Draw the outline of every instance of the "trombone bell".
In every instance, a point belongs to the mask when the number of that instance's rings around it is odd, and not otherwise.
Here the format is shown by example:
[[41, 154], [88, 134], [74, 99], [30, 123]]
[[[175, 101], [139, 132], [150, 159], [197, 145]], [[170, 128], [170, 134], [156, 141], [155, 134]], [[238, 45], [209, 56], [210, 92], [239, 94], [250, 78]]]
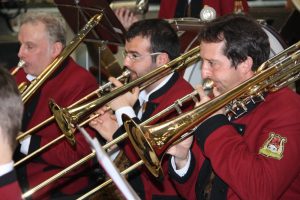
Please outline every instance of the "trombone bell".
[[72, 124], [70, 121], [71, 118], [66, 110], [67, 109], [62, 108], [59, 106], [51, 99], [49, 102], [49, 106], [58, 125], [67, 139], [71, 144], [73, 147], [76, 143], [74, 133], [75, 128], [70, 125]]
[[142, 130], [142, 126], [138, 125], [136, 122], [126, 115], [123, 115], [122, 118], [126, 132], [131, 134], [128, 134], [131, 143], [138, 154], [143, 161], [145, 165], [152, 174], [156, 177], [161, 177], [163, 176], [163, 172], [160, 161], [164, 154], [164, 152], [160, 158], [156, 155], [158, 155], [153, 147], [153, 145], [148, 141], [151, 141], [148, 134]]

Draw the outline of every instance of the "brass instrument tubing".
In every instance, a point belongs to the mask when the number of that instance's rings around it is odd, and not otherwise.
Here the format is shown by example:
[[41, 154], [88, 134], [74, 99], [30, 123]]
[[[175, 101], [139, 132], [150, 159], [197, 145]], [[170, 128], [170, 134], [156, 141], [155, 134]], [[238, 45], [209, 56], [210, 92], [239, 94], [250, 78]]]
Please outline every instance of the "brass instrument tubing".
[[[41, 183], [32, 189], [28, 191], [28, 192], [34, 189], [35, 191], [29, 194], [28, 196], [32, 194], [36, 191], [39, 190], [34, 188], [39, 188], [40, 189], [48, 184], [49, 184], [56, 180], [62, 176], [66, 174], [70, 171], [76, 168], [82, 164], [83, 164], [94, 157], [96, 155], [94, 151], [88, 155], [70, 166], [62, 171], [55, 175], [55, 178], [51, 178]], [[104, 145], [103, 144], [103, 149], [106, 150], [110, 148], [112, 146], [122, 141], [128, 137], [128, 135], [126, 132], [124, 133], [113, 140]], [[141, 125], [144, 125], [161, 116], [165, 114], [171, 110], [171, 108], [173, 108], [176, 106], [173, 104], [171, 105], [165, 109], [141, 123]], [[194, 95], [196, 94], [194, 90], [193, 92], [181, 98], [180, 101], [184, 102], [188, 100]], [[59, 138], [59, 140], [65, 137], [65, 135], [61, 135]], [[20, 163], [15, 163], [15, 166], [19, 164]], [[47, 146], [46, 149], [48, 146], [48, 144], [44, 146]], [[51, 144], [49, 145], [52, 145], [52, 141]], [[40, 152], [39, 150], [37, 153]], [[143, 164], [143, 161], [139, 161], [142, 162]], [[87, 156], [88, 158], [88, 159], [86, 158]], [[47, 182], [47, 184], [44, 183]], [[43, 148], [44, 150], [44, 147], [42, 147]]]
[[[172, 66], [173, 70], [178, 69], [189, 64], [193, 62], [195, 62], [196, 58], [200, 58], [199, 57], [198, 53], [197, 56], [191, 57], [186, 58], [179, 66], [174, 67], [175, 64], [182, 60], [184, 56], [182, 55], [166, 64], [151, 72], [146, 75], [146, 78], [140, 78], [127, 84], [126, 90], [123, 89], [125, 88], [117, 88], [115, 92], [115, 94], [119, 95], [124, 93], [130, 89], [131, 89], [137, 85], [142, 85], [140, 86], [145, 87], [147, 86], [156, 80], [157, 80], [157, 75], [162, 75], [160, 76], [162, 79], [163, 75], [170, 74], [172, 70], [168, 69]], [[43, 182], [26, 192], [26, 196], [24, 198], [31, 195], [32, 194], [36, 191], [56, 180], [73, 169], [87, 161], [95, 156], [95, 152], [92, 152], [92, 153], [83, 158], [55, 175], [51, 177], [47, 180]], [[118, 142], [123, 140], [129, 136], [125, 133], [123, 134], [112, 141], [103, 146], [105, 150], [107, 149]], [[185, 56], [192, 55], [197, 52], [199, 52], [199, 46], [194, 48], [188, 52], [184, 54]], [[107, 101], [107, 102], [113, 99], [114, 98], [110, 95], [108, 96], [106, 95], [102, 97]], [[142, 124], [147, 123], [154, 118], [149, 118], [149, 119], [143, 122]], [[65, 137], [65, 135], [63, 135], [59, 137], [61, 139]], [[148, 82], [146, 81], [144, 80], [148, 80]], [[87, 104], [91, 104], [93, 103], [89, 103]]]
[[[100, 185], [96, 187], [87, 193], [77, 199], [78, 200], [82, 200], [88, 197], [99, 190], [108, 185], [111, 183], [112, 183], [112, 179], [110, 179], [106, 181]], [[121, 175], [125, 175], [142, 165], [145, 163], [141, 160], [137, 162], [121, 172], [120, 173]]]
[[[110, 87], [111, 87], [112, 83], [111, 82], [107, 82], [109, 83], [104, 84], [94, 91], [90, 93], [84, 97], [75, 102], [68, 107], [66, 108], [68, 109], [72, 108], [72, 107], [82, 103], [93, 97], [95, 95], [100, 96], [102, 96], [98, 94]], [[18, 135], [16, 139], [17, 141], [22, 139], [26, 136], [38, 130], [51, 122], [55, 119], [53, 115], [52, 116], [45, 120], [39, 124], [33, 127], [25, 132]], [[120, 80], [129, 76], [130, 72], [126, 70], [122, 75], [116, 78], [118, 80]]]
[[[56, 143], [65, 138], [65, 134], [63, 134], [61, 135], [50, 142], [41, 147], [33, 152], [29, 154], [25, 157], [21, 159], [14, 163], [14, 167], [16, 167], [25, 161], [29, 159], [39, 153], [46, 149], [52, 145]], [[98, 117], [99, 115], [100, 114], [96, 114], [80, 124], [79, 125], [79, 126], [83, 126], [90, 121]]]
[[43, 150], [56, 143], [65, 137], [64, 133], [63, 135], [61, 135], [53, 140], [42, 147], [36, 150], [25, 157], [21, 159], [14, 163], [14, 167], [16, 167], [25, 161], [39, 153], [43, 151]]
[[71, 117], [69, 121], [74, 124], [75, 124], [83, 118], [93, 113], [95, 109], [97, 109], [103, 106], [107, 103], [114, 99], [115, 97], [125, 93], [137, 86], [142, 86], [146, 87], [152, 84], [159, 79], [160, 79], [176, 70], [178, 70], [188, 66], [190, 64], [199, 60], [200, 56], [199, 55], [200, 49], [199, 45], [184, 54], [176, 58], [168, 63], [161, 66], [153, 70], [147, 74], [132, 81], [122, 87], [117, 88], [110, 93], [100, 98], [81, 105], [75, 108], [70, 108], [72, 109], [65, 110]]
[[[245, 95], [251, 97], [258, 95], [262, 92], [275, 91], [281, 88], [278, 84], [291, 76], [293, 76], [297, 73], [294, 79], [298, 78], [300, 67], [300, 54], [299, 50], [286, 58], [286, 51], [284, 51], [277, 56], [279, 60], [272, 61], [268, 60], [263, 66], [270, 66], [265, 69], [260, 67], [261, 70], [253, 76], [232, 89], [211, 99], [211, 100], [196, 107], [192, 110], [184, 113], [173, 119], [155, 125], [144, 127], [140, 125], [136, 125], [133, 121], [128, 121], [132, 123], [127, 123], [128, 127], [125, 127], [128, 132], [129, 137], [132, 143], [139, 155], [144, 161], [148, 169], [153, 175], [157, 177], [161, 175], [161, 167], [160, 162], [167, 149], [179, 139], [183, 140], [192, 134], [184, 134], [209, 117], [212, 114], [237, 98], [241, 98], [245, 100]], [[150, 153], [142, 150], [138, 147], [148, 145], [147, 150], [151, 149], [155, 155], [152, 162], [147, 160], [143, 155]], [[137, 137], [130, 137], [134, 134]], [[300, 45], [300, 41], [296, 44]], [[132, 132], [129, 130], [135, 130]]]
[[[36, 150], [25, 157], [21, 159], [14, 164], [14, 167], [18, 166], [18, 165], [32, 157], [46, 149], [52, 145], [58, 142], [62, 139], [65, 138], [65, 135], [63, 134], [61, 135], [45, 145]], [[88, 99], [95, 94], [98, 94], [98, 92], [103, 91], [108, 88], [111, 87], [112, 83], [110, 82], [109, 82], [105, 84], [98, 89], [81, 99], [71, 105], [70, 107], [84, 101]], [[54, 116], [52, 116], [37, 126], [32, 129], [28, 130], [31, 131], [37, 129], [50, 122], [54, 119]], [[83, 126], [89, 122], [90, 121], [98, 117], [99, 115], [100, 114], [95, 114], [95, 115], [91, 117], [79, 124], [79, 126]], [[121, 76], [117, 77], [118, 80], [128, 77], [128, 76], [130, 72], [129, 71], [125, 71]], [[25, 137], [28, 133], [29, 132], [25, 132], [17, 137], [17, 139]]]
[[[280, 69], [280, 63], [277, 65], [277, 62], [275, 67], [268, 68], [263, 72], [256, 75], [240, 85], [229, 91], [216, 97], [210, 101], [203, 104], [197, 107], [193, 110], [180, 115], [177, 119], [166, 122], [173, 124], [177, 121], [183, 119], [188, 116], [188, 119], [194, 118], [188, 123], [188, 127], [184, 127], [176, 133], [174, 137], [169, 140], [167, 145], [162, 148], [162, 152], [168, 148], [168, 144], [170, 145], [180, 137], [184, 133], [191, 127], [193, 127], [203, 120], [212, 113], [219, 109], [232, 100], [243, 93], [246, 90], [252, 86], [260, 83], [277, 72], [278, 70], [276, 67], [278, 66]], [[21, 196], [24, 198], [32, 194], [36, 191], [41, 188], [52, 182], [68, 172], [69, 171], [87, 161], [95, 156], [95, 150], [93, 152], [62, 171], [49, 179], [43, 182], [23, 195]], [[116, 141], [120, 141], [128, 137], [128, 134], [125, 133], [112, 141], [103, 146], [104, 150], [108, 148], [114, 144], [116, 144]], [[140, 124], [143, 125], [149, 121], [150, 119]], [[299, 67], [300, 63], [295, 66]], [[290, 62], [286, 64], [291, 64], [292, 60]], [[144, 163], [141, 161], [137, 163]], [[23, 196], [26, 194], [27, 196]]]
[[29, 190], [23, 194], [22, 195], [22, 199], [24, 199], [28, 197], [37, 191], [49, 184], [56, 180], [67, 173], [68, 173], [69, 169], [74, 168], [81, 165], [81, 164], [86, 162], [91, 159], [96, 155], [95, 151], [93, 149], [92, 153], [91, 153], [83, 158], [77, 162], [71, 165], [65, 169], [53, 176], [48, 179], [40, 184]]
[[52, 63], [47, 66], [45, 70], [33, 81], [31, 83], [21, 95], [22, 101], [25, 104], [31, 97], [41, 86], [47, 79], [61, 64], [65, 59], [68, 56], [73, 52], [89, 32], [99, 23], [103, 16], [102, 12], [101, 14], [97, 14], [92, 17], [89, 21], [79, 32], [76, 36], [70, 43], [68, 46], [66, 46], [58, 57], [54, 59]]
[[[22, 198], [26, 198], [31, 195], [35, 192], [42, 188], [58, 179], [69, 172], [70, 171], [78, 167], [96, 156], [96, 154], [94, 150], [90, 154], [86, 156], [81, 159], [55, 175], [51, 177], [43, 182], [39, 184], [22, 195]], [[110, 142], [103, 146], [104, 151], [113, 145], [117, 143], [114, 142], [118, 142], [124, 140], [126, 137], [127, 139], [127, 134], [122, 134], [122, 135], [118, 137], [114, 140]], [[58, 138], [61, 139], [66, 136], [64, 135], [62, 135]]]

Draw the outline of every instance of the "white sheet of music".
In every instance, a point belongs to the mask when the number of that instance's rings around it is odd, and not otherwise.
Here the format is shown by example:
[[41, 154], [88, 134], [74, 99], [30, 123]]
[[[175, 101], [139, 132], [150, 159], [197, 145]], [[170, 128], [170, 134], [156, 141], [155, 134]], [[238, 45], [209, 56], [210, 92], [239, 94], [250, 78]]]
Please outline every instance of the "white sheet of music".
[[97, 139], [95, 138], [92, 139], [85, 129], [81, 127], [77, 126], [80, 131], [84, 136], [87, 141], [91, 146], [91, 148], [95, 150], [97, 158], [100, 164], [117, 186], [122, 193], [126, 199], [133, 200], [137, 200], [141, 199], [139, 197], [129, 184], [125, 178], [121, 175], [119, 171], [109, 157], [102, 147]]

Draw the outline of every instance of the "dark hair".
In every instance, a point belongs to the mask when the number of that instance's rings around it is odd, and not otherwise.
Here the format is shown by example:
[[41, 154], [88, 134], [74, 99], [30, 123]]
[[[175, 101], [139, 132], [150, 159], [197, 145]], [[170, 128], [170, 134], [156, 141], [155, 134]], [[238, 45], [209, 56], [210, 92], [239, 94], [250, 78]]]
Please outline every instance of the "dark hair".
[[240, 63], [246, 60], [248, 55], [253, 59], [253, 63], [252, 70], [256, 71], [259, 66], [265, 61], [269, 58], [270, 51], [270, 47], [269, 40], [267, 35], [262, 28], [255, 20], [248, 16], [235, 14], [230, 14], [218, 18], [206, 24], [205, 28], [200, 33], [199, 37], [200, 41], [209, 42], [218, 42], [225, 41], [224, 54], [231, 62], [234, 67], [235, 67]]
[[131, 25], [129, 29], [126, 34], [126, 41], [130, 41], [132, 39], [137, 36], [140, 36], [145, 37], [150, 39], [151, 47], [150, 52], [152, 53], [159, 52], [163, 52], [168, 54], [170, 59], [172, 60], [176, 58], [180, 55], [180, 46], [179, 39], [176, 32], [167, 21], [160, 19], [145, 19], [147, 20], [142, 20], [138, 21]]
[[0, 100], [1, 104], [0, 109], [0, 127], [2, 130], [2, 137], [7, 140], [9, 145], [11, 146], [12, 150], [16, 147], [16, 137], [19, 132], [21, 127], [23, 108], [23, 104], [15, 81], [8, 71], [4, 68], [0, 68]]

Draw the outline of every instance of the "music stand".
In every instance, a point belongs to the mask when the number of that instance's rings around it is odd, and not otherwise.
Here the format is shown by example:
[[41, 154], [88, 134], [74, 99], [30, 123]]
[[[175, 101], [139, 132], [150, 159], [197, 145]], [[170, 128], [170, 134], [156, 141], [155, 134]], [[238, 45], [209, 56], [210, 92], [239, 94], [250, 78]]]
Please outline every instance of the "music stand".
[[[75, 34], [88, 22], [88, 20], [96, 14], [102, 13], [103, 17], [100, 22], [87, 36], [84, 40], [87, 46], [90, 55], [93, 61], [99, 68], [101, 72], [105, 77], [114, 76], [118, 76], [122, 73], [122, 69], [114, 57], [111, 51], [112, 47], [116, 49], [117, 46], [123, 46], [125, 42], [124, 36], [125, 32], [125, 29], [114, 13], [111, 9], [108, 3], [104, 0], [72, 0], [74, 1], [66, 0], [53, 0], [60, 12]], [[110, 45], [111, 48], [107, 48], [106, 45]]]
[[76, 0], [72, 1], [68, 0], [53, 0], [59, 10], [70, 26], [72, 30], [76, 33], [88, 22], [88, 20], [96, 14], [103, 13], [103, 18], [101, 21], [88, 36], [86, 40], [90, 39], [93, 40], [105, 42], [108, 44], [120, 45], [124, 44], [124, 37], [125, 29], [117, 18], [114, 13], [110, 8], [108, 4], [105, 0]]

